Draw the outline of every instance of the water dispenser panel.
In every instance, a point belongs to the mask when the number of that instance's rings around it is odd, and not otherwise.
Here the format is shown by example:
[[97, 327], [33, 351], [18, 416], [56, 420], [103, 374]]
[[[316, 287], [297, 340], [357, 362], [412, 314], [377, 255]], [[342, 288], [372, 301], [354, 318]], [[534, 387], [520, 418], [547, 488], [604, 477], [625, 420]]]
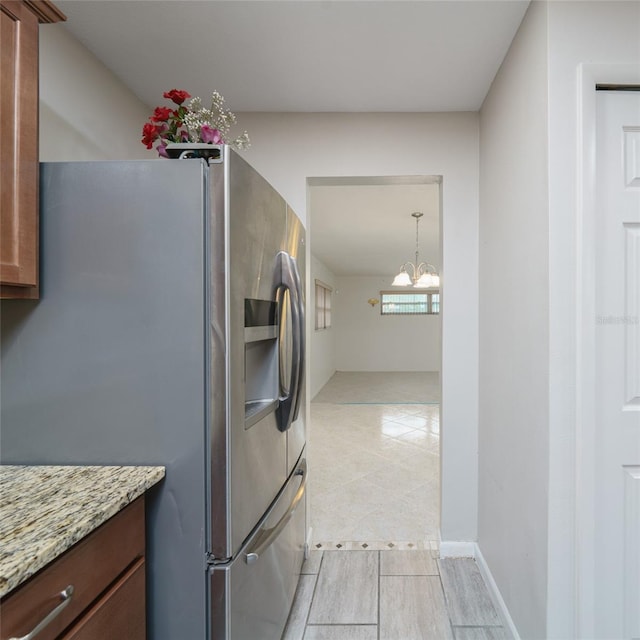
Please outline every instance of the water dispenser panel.
[[261, 421], [265, 416], [275, 411], [278, 405], [279, 382], [278, 359], [278, 304], [271, 300], [245, 299], [245, 325], [244, 330], [245, 354], [245, 430]]

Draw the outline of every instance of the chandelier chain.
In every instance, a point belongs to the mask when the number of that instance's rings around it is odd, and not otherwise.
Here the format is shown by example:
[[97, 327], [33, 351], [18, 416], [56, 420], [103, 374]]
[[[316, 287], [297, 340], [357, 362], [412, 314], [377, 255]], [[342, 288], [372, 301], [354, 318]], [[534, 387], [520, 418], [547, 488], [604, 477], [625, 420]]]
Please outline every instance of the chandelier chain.
[[424, 215], [419, 212], [415, 212], [411, 214], [416, 220], [416, 241], [415, 264], [415, 268], [417, 269], [419, 265], [419, 226], [420, 218]]

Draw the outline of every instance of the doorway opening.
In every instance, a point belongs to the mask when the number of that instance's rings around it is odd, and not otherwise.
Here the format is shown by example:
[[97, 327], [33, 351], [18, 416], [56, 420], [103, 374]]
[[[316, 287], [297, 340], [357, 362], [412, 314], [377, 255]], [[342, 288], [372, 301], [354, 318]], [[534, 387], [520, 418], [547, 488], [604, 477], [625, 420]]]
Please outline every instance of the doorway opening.
[[[420, 211], [419, 259], [442, 269], [441, 176], [369, 177], [312, 178], [308, 180], [308, 236], [309, 240], [308, 323], [310, 416], [308, 434], [310, 467], [309, 516], [312, 548], [432, 548], [438, 537], [440, 513], [440, 390], [442, 315], [442, 288], [392, 287], [391, 283], [403, 263], [415, 260], [416, 220], [411, 214]], [[427, 303], [419, 303], [409, 314], [383, 313], [381, 302], [397, 291], [427, 298]]]

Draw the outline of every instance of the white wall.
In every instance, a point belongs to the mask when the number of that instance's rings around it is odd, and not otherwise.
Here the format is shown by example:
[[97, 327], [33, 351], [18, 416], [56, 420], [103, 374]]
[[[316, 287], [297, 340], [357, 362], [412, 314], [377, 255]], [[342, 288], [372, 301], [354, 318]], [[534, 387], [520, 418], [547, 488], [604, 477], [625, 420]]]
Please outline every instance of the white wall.
[[305, 222], [309, 218], [307, 211], [307, 177], [364, 176], [443, 175], [442, 227], [443, 259], [441, 278], [443, 284], [442, 387], [442, 487], [441, 536], [446, 541], [475, 541], [477, 532], [477, 386], [478, 382], [477, 331], [478, 181], [478, 113], [421, 114], [403, 113], [314, 114], [310, 113], [243, 113], [238, 115], [239, 126], [249, 131], [253, 146], [243, 154], [284, 196]]
[[547, 565], [549, 339], [548, 332], [549, 304], [548, 267], [549, 232], [548, 225], [547, 73], [546, 4], [532, 3], [483, 105], [480, 120], [480, 215], [479, 488], [478, 543], [522, 638], [546, 638]]
[[380, 304], [373, 307], [366, 302], [370, 298], [380, 298], [380, 291], [389, 290], [391, 277], [338, 277], [336, 296], [337, 306], [335, 316], [336, 348], [336, 368], [340, 371], [440, 371], [440, 315], [410, 315], [404, 316], [380, 315]]
[[150, 158], [157, 157], [156, 152], [148, 150], [140, 143], [142, 127], [152, 112], [109, 71], [102, 63], [59, 24], [40, 26], [40, 121], [39, 140], [41, 161], [69, 161]]
[[[311, 287], [308, 302], [309, 315], [310, 355], [309, 371], [310, 381], [310, 396], [311, 400], [317, 394], [336, 371], [335, 356], [335, 315], [339, 308], [340, 301], [335, 297], [336, 281], [335, 275], [317, 258], [311, 253], [310, 283]], [[314, 283], [316, 278], [333, 289], [332, 298], [332, 327], [322, 330], [315, 330], [315, 306]]]

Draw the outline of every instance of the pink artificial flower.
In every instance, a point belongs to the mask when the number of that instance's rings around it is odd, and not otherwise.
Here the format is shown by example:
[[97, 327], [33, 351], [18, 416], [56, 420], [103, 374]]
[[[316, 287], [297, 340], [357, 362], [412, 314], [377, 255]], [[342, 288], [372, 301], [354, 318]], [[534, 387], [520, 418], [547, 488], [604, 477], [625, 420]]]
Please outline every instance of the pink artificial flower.
[[210, 126], [205, 124], [201, 126], [200, 136], [203, 143], [223, 144], [223, 140], [219, 130]]
[[157, 145], [156, 149], [160, 157], [169, 158], [168, 154], [166, 150], [166, 143], [165, 141], [161, 141], [161, 143]]

